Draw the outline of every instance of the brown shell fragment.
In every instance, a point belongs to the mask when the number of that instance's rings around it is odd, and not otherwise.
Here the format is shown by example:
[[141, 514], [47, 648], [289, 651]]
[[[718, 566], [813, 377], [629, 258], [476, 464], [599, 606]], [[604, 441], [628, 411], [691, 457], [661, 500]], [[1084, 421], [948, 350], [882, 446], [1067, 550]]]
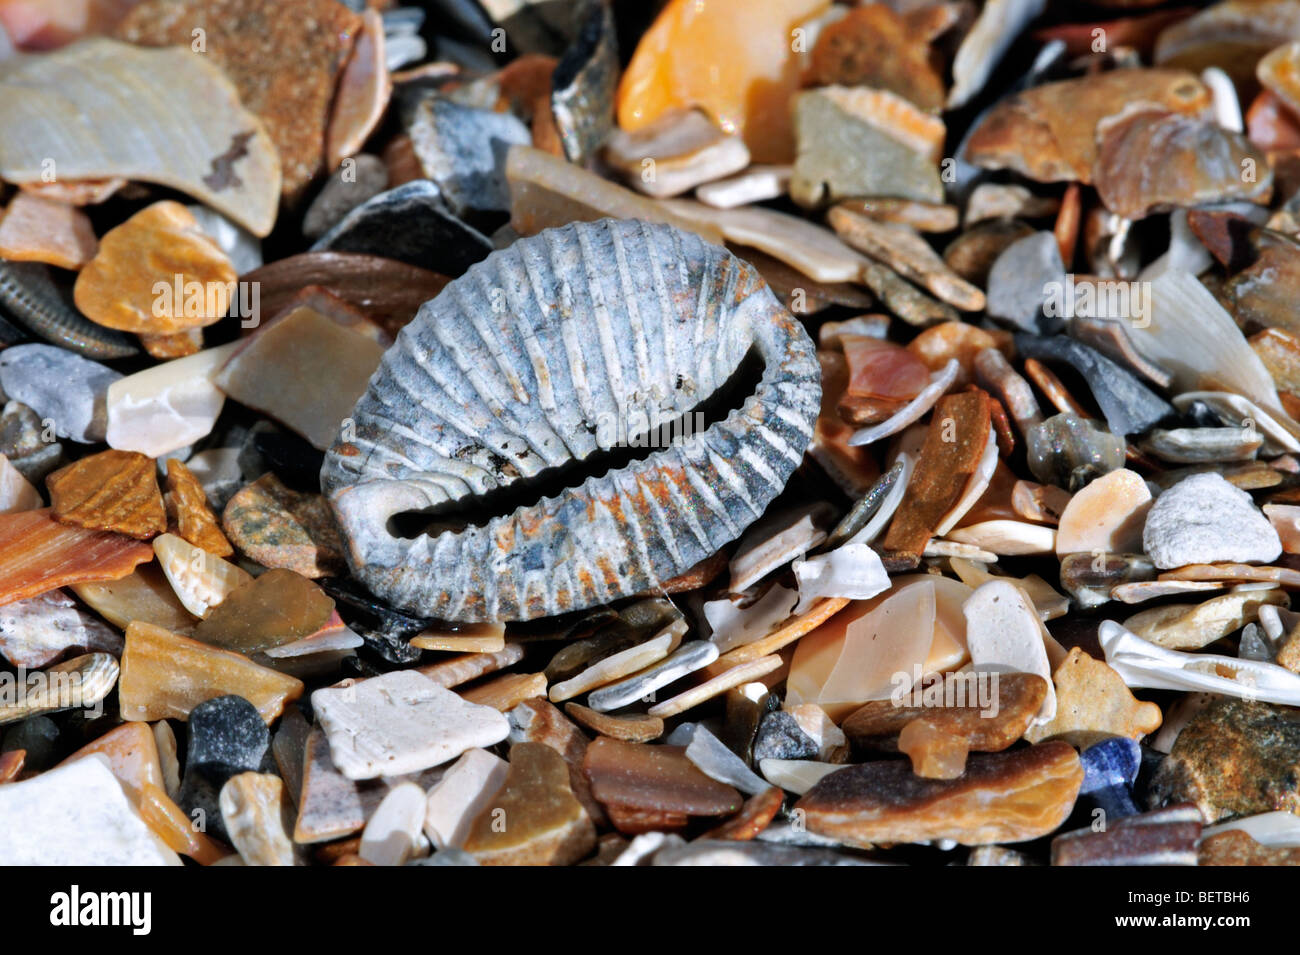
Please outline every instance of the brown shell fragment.
[[1211, 121], [1157, 109], [1146, 109], [1104, 120], [1097, 126], [1098, 150], [1093, 177], [1098, 193], [1109, 210], [1130, 220], [1142, 219], [1150, 213], [1180, 207], [1237, 199], [1266, 203], [1273, 189], [1273, 172], [1266, 155], [1242, 136]]
[[357, 154], [383, 117], [392, 91], [392, 83], [385, 61], [385, 41], [382, 18], [376, 10], [366, 10], [362, 15], [362, 25], [357, 32], [351, 53], [341, 73], [329, 121], [326, 168], [335, 169], [343, 159]]
[[747, 799], [738, 814], [716, 828], [704, 834], [699, 838], [744, 841], [752, 840], [769, 825], [784, 804], [784, 791], [778, 787], [772, 786]]
[[299, 680], [255, 664], [240, 654], [219, 649], [137, 620], [128, 626], [118, 689], [122, 717], [127, 720], [187, 719], [190, 711], [199, 704], [215, 697], [236, 694], [251, 702], [268, 725], [281, 715], [287, 703], [301, 696], [304, 686]]
[[81, 459], [50, 474], [46, 480], [51, 499], [52, 515], [60, 522], [92, 530], [111, 531], [146, 541], [166, 530], [166, 514], [157, 481], [154, 461], [143, 454], [110, 449]]
[[421, 305], [441, 292], [449, 280], [445, 276], [392, 259], [353, 253], [318, 251], [302, 253], [269, 263], [244, 275], [242, 280], [260, 289], [262, 314], [278, 315], [291, 305], [302, 290], [314, 287], [348, 303], [393, 336], [412, 319]]
[[179, 536], [195, 546], [219, 557], [227, 557], [233, 553], [233, 547], [222, 532], [215, 516], [208, 505], [203, 487], [190, 469], [178, 459], [170, 458], [167, 462], [166, 480], [169, 506], [174, 510]]
[[991, 416], [988, 395], [980, 390], [944, 396], [936, 405], [927, 436], [904, 498], [889, 527], [883, 546], [887, 559], [914, 566], [939, 523], [960, 497], [970, 476], [975, 472], [990, 436]]
[[976, 165], [990, 169], [1011, 169], [1039, 182], [1074, 181], [1091, 184], [1097, 151], [1094, 135], [1100, 121], [1121, 111], [1130, 101], [1148, 102], [1172, 111], [1193, 116], [1203, 114], [1211, 104], [1210, 90], [1192, 74], [1178, 70], [1156, 69], [1123, 69], [1041, 85], [1009, 97], [992, 108], [970, 135], [965, 158]]
[[583, 769], [590, 781], [593, 795], [609, 808], [620, 807], [697, 816], [727, 815], [741, 808], [742, 802], [738, 792], [730, 786], [708, 777], [687, 758], [684, 747], [630, 743], [603, 736], [588, 745]]
[[343, 545], [323, 496], [296, 492], [287, 487], [272, 473], [268, 473], [235, 494], [226, 505], [222, 517], [222, 524], [228, 537], [242, 553], [267, 567], [288, 569], [309, 578], [332, 576], [343, 569]]

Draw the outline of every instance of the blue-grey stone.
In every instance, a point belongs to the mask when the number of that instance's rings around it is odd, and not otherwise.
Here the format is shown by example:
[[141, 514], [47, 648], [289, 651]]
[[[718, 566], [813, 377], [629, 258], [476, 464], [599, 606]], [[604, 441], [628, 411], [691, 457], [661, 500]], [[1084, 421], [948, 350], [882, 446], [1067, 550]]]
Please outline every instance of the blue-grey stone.
[[493, 251], [491, 242], [485, 235], [457, 218], [446, 208], [437, 185], [428, 180], [416, 180], [379, 194], [351, 211], [335, 226], [312, 246], [312, 251], [333, 251], [375, 255], [398, 260], [414, 266], [453, 276], [459, 275]]
[[1073, 367], [1086, 381], [1112, 433], [1119, 435], [1140, 434], [1177, 415], [1173, 406], [1144, 385], [1135, 375], [1092, 348], [1064, 335], [1044, 336], [1017, 334], [1014, 339], [1017, 350], [1023, 357], [1064, 363]]

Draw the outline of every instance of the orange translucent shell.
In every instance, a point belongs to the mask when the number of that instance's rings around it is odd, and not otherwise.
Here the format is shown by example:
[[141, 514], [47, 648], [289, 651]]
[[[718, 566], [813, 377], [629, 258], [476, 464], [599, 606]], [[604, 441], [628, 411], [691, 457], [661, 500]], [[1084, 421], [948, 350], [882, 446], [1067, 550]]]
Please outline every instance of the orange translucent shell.
[[782, 163], [791, 161], [795, 152], [789, 98], [800, 86], [802, 45], [793, 30], [828, 8], [828, 0], [671, 0], [642, 38], [622, 78], [617, 96], [617, 117], [620, 128], [630, 132], [643, 127], [670, 109], [700, 107], [726, 132], [741, 134], [755, 163]]

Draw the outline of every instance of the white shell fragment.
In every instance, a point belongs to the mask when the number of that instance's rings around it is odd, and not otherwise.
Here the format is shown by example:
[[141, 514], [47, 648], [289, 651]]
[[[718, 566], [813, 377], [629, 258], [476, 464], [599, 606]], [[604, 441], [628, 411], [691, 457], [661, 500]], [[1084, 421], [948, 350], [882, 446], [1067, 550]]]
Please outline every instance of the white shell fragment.
[[486, 807], [504, 784], [508, 771], [508, 763], [485, 750], [476, 747], [467, 751], [449, 768], [438, 783], [428, 791], [423, 827], [424, 833], [436, 849], [460, 848], [468, 836], [474, 819]]
[[13, 665], [31, 668], [46, 666], [74, 647], [86, 651], [103, 651], [120, 656], [123, 646], [123, 637], [96, 617], [83, 611], [61, 591], [55, 590], [27, 599], [0, 606], [0, 656]]
[[784, 565], [822, 543], [828, 535], [818, 523], [818, 518], [827, 523], [832, 512], [828, 506], [819, 503], [802, 507], [792, 512], [784, 512], [756, 523], [741, 540], [730, 564], [730, 590], [734, 593], [743, 592], [775, 569]]
[[320, 689], [312, 693], [312, 705], [329, 741], [331, 761], [346, 778], [357, 780], [411, 773], [442, 764], [471, 748], [489, 746], [506, 738], [510, 728], [505, 716], [492, 707], [471, 703], [419, 673], [409, 670], [391, 672], [345, 687]]
[[1010, 520], [991, 520], [968, 525], [950, 531], [948, 537], [952, 540], [972, 545], [1001, 556], [1051, 554], [1056, 548], [1056, 528]]
[[668, 112], [632, 134], [615, 128], [606, 144], [605, 158], [638, 190], [650, 196], [661, 198], [679, 195], [699, 185], [740, 171], [749, 164], [750, 154], [741, 136], [724, 134], [708, 117], [698, 110]]
[[[754, 795], [769, 788], [769, 784], [758, 776], [729, 748], [716, 736], [701, 724], [689, 724], [691, 728], [690, 737], [686, 745], [685, 755], [704, 773], [714, 779], [732, 786], [749, 795]], [[677, 741], [670, 737], [669, 745], [678, 745]]]
[[1047, 693], [1034, 723], [1040, 725], [1050, 721], [1056, 713], [1056, 697], [1044, 638], [1046, 632], [1035, 608], [1018, 587], [1009, 582], [991, 581], [978, 587], [962, 606], [967, 623], [966, 640], [973, 670], [998, 669], [1038, 674], [1047, 682]]
[[282, 780], [274, 774], [246, 772], [232, 777], [222, 787], [219, 797], [219, 806], [226, 829], [245, 866], [294, 866], [293, 844], [288, 834], [289, 812]]
[[113, 382], [107, 389], [107, 444], [117, 450], [136, 451], [156, 458], [192, 444], [210, 433], [224, 405], [225, 396], [212, 381], [212, 377], [239, 344], [230, 343], [182, 358], [162, 363]]
[[702, 610], [711, 631], [710, 638], [722, 654], [739, 646], [753, 642], [769, 634], [793, 614], [801, 594], [774, 583], [761, 597], [743, 609], [735, 599], [721, 599], [704, 603]]
[[686, 628], [684, 624], [671, 626], [651, 639], [601, 660], [569, 679], [551, 686], [548, 695], [551, 702], [561, 702], [579, 695], [588, 690], [608, 684], [636, 672], [665, 658], [677, 647]]
[[92, 754], [22, 781], [0, 785], [0, 818], [10, 822], [0, 827], [0, 859], [8, 866], [87, 866], [182, 865], [180, 858], [161, 841], [144, 822], [109, 767], [107, 756]]
[[28, 510], [38, 509], [43, 506], [43, 500], [39, 492], [10, 462], [4, 455], [0, 453], [0, 514], [11, 513]]
[[651, 699], [656, 690], [714, 662], [719, 656], [718, 646], [708, 641], [691, 641], [684, 644], [672, 654], [653, 666], [616, 683], [610, 684], [592, 692], [588, 699], [588, 706], [599, 712], [607, 712], [618, 709], [641, 699]]
[[422, 847], [426, 847], [422, 832], [426, 811], [426, 794], [420, 786], [413, 782], [404, 782], [392, 788], [380, 803], [364, 828], [358, 856], [377, 866], [400, 866], [419, 854]]
[[242, 106], [234, 87], [214, 60], [177, 47], [150, 49], [105, 38], [92, 38], [49, 53], [18, 59], [0, 78], [0, 177], [12, 183], [44, 182], [50, 157], [57, 157], [58, 180], [122, 178], [162, 184], [192, 195], [261, 237], [271, 232], [279, 205], [281, 179], [278, 153], [260, 120]]
[[203, 617], [237, 588], [253, 580], [252, 576], [242, 569], [191, 544], [174, 534], [166, 533], [156, 537], [152, 543], [161, 568], [177, 597], [189, 612], [198, 617]]
[[989, 0], [982, 8], [974, 24], [960, 44], [952, 66], [953, 83], [948, 95], [947, 107], [952, 110], [963, 106], [981, 91], [994, 69], [1022, 30], [1042, 13], [1046, 5], [1046, 0]]
[[1293, 706], [1300, 705], [1300, 676], [1275, 664], [1211, 654], [1189, 653], [1161, 648], [1131, 633], [1115, 621], [1103, 621], [1099, 631], [1099, 640], [1108, 665], [1117, 672], [1129, 687], [1183, 690], [1203, 690], [1247, 699]]
[[[347, 542], [350, 569], [376, 596], [402, 609], [458, 622], [527, 619], [584, 608], [658, 588], [738, 537], [766, 508], [804, 456], [820, 406], [820, 370], [811, 340], [750, 266], [688, 232], [642, 221], [607, 219], [547, 230], [488, 256], [424, 306], [390, 348], [353, 413], [355, 437], [344, 430], [326, 455], [321, 481]], [[677, 419], [723, 386], [753, 348], [763, 360], [763, 374], [756, 391], [722, 421], [639, 459], [480, 525], [410, 538], [393, 536], [388, 520], [399, 513], [469, 506], [477, 496], [611, 448], [621, 435], [642, 434]]]
[[1057, 530], [1056, 549], [1058, 556], [1078, 552], [1134, 553], [1141, 551], [1142, 531], [1152, 498], [1145, 481], [1137, 472], [1118, 468], [1095, 479], [1071, 497], [1061, 515]]
[[843, 764], [839, 764], [805, 760], [791, 760], [771, 758], [760, 759], [760, 770], [764, 778], [773, 785], [797, 795], [803, 795], [811, 789], [825, 776], [834, 771], [845, 768]]
[[753, 165], [736, 175], [700, 185], [695, 192], [696, 198], [704, 204], [721, 209], [733, 208], [778, 198], [787, 192], [793, 169], [791, 165]]
[[856, 600], [870, 598], [889, 589], [890, 578], [877, 552], [868, 545], [850, 540], [835, 550], [806, 559], [795, 559], [792, 568], [799, 585], [799, 603], [793, 612], [802, 613], [824, 598], [842, 597]]

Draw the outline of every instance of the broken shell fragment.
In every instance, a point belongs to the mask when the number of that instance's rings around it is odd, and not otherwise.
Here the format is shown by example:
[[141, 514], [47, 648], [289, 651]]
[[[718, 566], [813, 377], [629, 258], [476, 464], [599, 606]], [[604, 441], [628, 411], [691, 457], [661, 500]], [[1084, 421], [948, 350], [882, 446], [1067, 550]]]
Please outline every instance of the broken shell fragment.
[[115, 580], [127, 576], [139, 564], [151, 559], [152, 549], [148, 543], [116, 533], [83, 529], [56, 522], [48, 508], [0, 515], [0, 605], [35, 596], [60, 587], [91, 581]]
[[679, 195], [698, 185], [744, 170], [749, 163], [749, 153], [739, 136], [725, 134], [700, 112], [693, 111], [666, 113], [653, 123], [633, 133], [615, 132], [606, 147], [605, 157], [625, 178], [647, 195], [661, 197]]
[[176, 535], [166, 533], [154, 538], [153, 547], [163, 571], [177, 596], [188, 611], [197, 617], [204, 617], [210, 609], [221, 603], [230, 592], [252, 580], [251, 575], [238, 567], [189, 543]]
[[861, 88], [827, 87], [801, 93], [795, 100], [794, 111], [799, 149], [790, 184], [790, 196], [802, 206], [813, 208], [843, 199], [878, 195], [936, 203], [943, 201], [943, 191], [934, 153], [942, 144], [944, 129], [941, 121], [924, 113], [900, 97], [884, 91]]
[[[122, 178], [154, 182], [183, 191], [235, 220], [258, 236], [268, 235], [276, 217], [281, 181], [276, 151], [260, 120], [242, 106], [232, 84], [215, 64], [184, 49], [148, 49], [97, 37], [48, 54], [26, 58], [7, 71], [0, 84], [0, 177], [11, 182], [42, 181], [48, 157], [57, 157], [59, 179]], [[122, 122], [124, 115], [134, 118], [129, 125]]]
[[[811, 437], [820, 399], [820, 373], [809, 338], [747, 265], [669, 226], [605, 219], [544, 233], [496, 253], [426, 306], [388, 352], [353, 414], [356, 436], [338, 440], [326, 455], [321, 484], [340, 523], [354, 574], [392, 605], [450, 621], [525, 619], [579, 609], [648, 590], [696, 565], [758, 518], [797, 465]], [[545, 468], [586, 458], [617, 440], [617, 420], [643, 421], [640, 430], [675, 418], [718, 390], [754, 346], [764, 361], [762, 382], [740, 410], [685, 442], [485, 523], [408, 539], [393, 536], [387, 525], [393, 515], [435, 509], [454, 515], [455, 504], [526, 480]], [[705, 328], [683, 323], [667, 309], [674, 296], [693, 302], [700, 281], [718, 292], [693, 319], [707, 323], [709, 347], [700, 347]], [[502, 291], [503, 308], [477, 307], [477, 297], [493, 286]], [[578, 332], [577, 315], [592, 314], [596, 334]], [[685, 526], [669, 520], [659, 501], [690, 517]], [[632, 263], [661, 263], [638, 274]]]
[[166, 516], [156, 476], [156, 466], [150, 458], [134, 452], [108, 450], [79, 460], [49, 475], [46, 480], [53, 515], [59, 522], [93, 530], [113, 531], [140, 539], [149, 539], [166, 530]]
[[1194, 116], [1206, 112], [1212, 100], [1208, 88], [1189, 72], [1165, 69], [1120, 69], [1042, 85], [1011, 96], [991, 108], [967, 139], [966, 160], [986, 169], [1010, 169], [1040, 182], [1077, 181], [1087, 184], [1093, 182], [1093, 167], [1097, 157], [1096, 130], [1102, 120], [1117, 113], [1130, 101], [1149, 102], [1172, 111]]
[[230, 694], [239, 695], [252, 704], [268, 725], [281, 715], [287, 703], [301, 696], [304, 686], [300, 681], [256, 664], [240, 654], [220, 649], [137, 620], [128, 626], [122, 659], [119, 692], [121, 716], [127, 720], [150, 721], [165, 719], [186, 720], [192, 709], [207, 700]]
[[1137, 111], [1102, 121], [1097, 128], [1099, 143], [1094, 177], [1097, 190], [1108, 210], [1135, 221], [1159, 210], [1240, 199], [1262, 203], [1272, 195], [1273, 172], [1267, 156], [1239, 134], [1225, 129], [1214, 122], [1163, 110]]

